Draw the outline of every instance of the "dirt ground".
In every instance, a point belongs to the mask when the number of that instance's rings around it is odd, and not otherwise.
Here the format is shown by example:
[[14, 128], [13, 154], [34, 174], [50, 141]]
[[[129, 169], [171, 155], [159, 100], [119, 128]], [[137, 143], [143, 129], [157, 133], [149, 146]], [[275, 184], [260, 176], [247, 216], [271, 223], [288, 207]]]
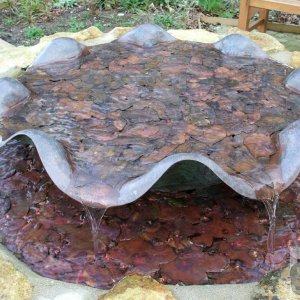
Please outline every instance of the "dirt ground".
[[[19, 15], [13, 13], [11, 9], [0, 9], [0, 38], [16, 46], [23, 45], [33, 45], [38, 43], [40, 37], [62, 31], [76, 32], [91, 26], [96, 26], [102, 31], [107, 32], [115, 27], [122, 26], [134, 26], [145, 23], [155, 23], [166, 29], [186, 29], [199, 28], [199, 14], [203, 13], [209, 15], [208, 11], [202, 11], [199, 8], [185, 11], [176, 11], [170, 12], [155, 8], [150, 8], [146, 11], [139, 11], [135, 13], [131, 13], [120, 9], [98, 10], [92, 13], [85, 5], [79, 5], [71, 8], [50, 9], [42, 14], [34, 16], [31, 24]], [[300, 24], [300, 16], [296, 15], [290, 15], [271, 11], [269, 17], [270, 21], [298, 25]], [[214, 26], [207, 24], [201, 24], [201, 28], [214, 32]], [[39, 32], [28, 33], [29, 28], [37, 29]], [[232, 17], [238, 17], [235, 13]]]
[[30, 25], [14, 16], [9, 10], [0, 10], [0, 38], [14, 45], [33, 45], [38, 43], [39, 38], [26, 37], [26, 30], [29, 26], [41, 28], [44, 35], [49, 35], [58, 32], [68, 31], [75, 32], [92, 26], [96, 26], [102, 31], [107, 32], [115, 27], [122, 26], [134, 26], [148, 22], [153, 23], [162, 23], [160, 25], [165, 28], [198, 28], [198, 11], [195, 11], [187, 15], [183, 15], [169, 19], [156, 12], [140, 12], [135, 14], [126, 12], [122, 12], [116, 9], [105, 11], [97, 11], [95, 15], [91, 15], [93, 14], [83, 6], [80, 6], [69, 9], [53, 9], [45, 16], [36, 17], [33, 23]]

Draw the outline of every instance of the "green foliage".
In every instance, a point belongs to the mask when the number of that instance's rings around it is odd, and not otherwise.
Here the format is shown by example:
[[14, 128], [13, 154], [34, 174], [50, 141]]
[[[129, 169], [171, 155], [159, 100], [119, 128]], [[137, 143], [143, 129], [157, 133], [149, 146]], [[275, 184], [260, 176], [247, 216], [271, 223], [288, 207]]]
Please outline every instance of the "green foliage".
[[120, 26], [127, 27], [133, 27], [139, 24], [140, 22], [141, 24], [141, 21], [137, 19], [131, 19], [133, 20], [128, 20], [124, 21], [124, 19], [120, 24]]
[[107, 10], [117, 8], [119, 5], [119, 0], [100, 0], [100, 1], [98, 0], [99, 4], [98, 3], [99, 8], [103, 7], [102, 8]]
[[227, 18], [231, 18], [237, 15], [239, 11], [239, 1], [235, 0], [198, 0], [198, 6], [208, 12], [219, 16]]
[[99, 30], [104, 31], [105, 30], [105, 26], [102, 24], [98, 22], [93, 25], [99, 29]]
[[225, 9], [225, 5], [224, 1], [220, 0], [198, 0], [198, 5], [205, 10], [211, 13], [213, 13], [217, 14], [221, 12], [221, 11]]
[[69, 8], [73, 7], [77, 5], [77, 1], [75, 0], [58, 0], [54, 1], [54, 2], [52, 6], [55, 8]]
[[235, 15], [236, 14], [232, 11], [224, 11], [220, 13], [219, 16], [225, 18], [233, 18]]
[[5, 18], [4, 21], [4, 25], [6, 25], [7, 26], [16, 24], [16, 20], [12, 18]]
[[50, 0], [46, 1], [36, 0], [9, 0], [7, 4], [8, 4], [8, 7], [15, 16], [31, 24], [36, 16], [47, 14], [48, 10], [48, 5], [50, 2]]
[[93, 15], [98, 10], [96, 9], [105, 10], [109, 10], [120, 7], [120, 0], [84, 0], [82, 1], [85, 6], [89, 8]]
[[168, 8], [168, 9], [172, 8], [177, 11], [188, 11], [197, 7], [198, 5], [198, 0], [159, 0], [156, 2], [160, 2], [159, 4], [164, 7]]
[[156, 14], [153, 19], [154, 23], [166, 29], [179, 29], [181, 26], [182, 28], [182, 19], [174, 14], [170, 13], [163, 13], [161, 14]]
[[1, 11], [3, 9], [11, 9], [13, 4], [13, 1], [11, 0], [7, 0], [6, 2], [2, 3], [0, 1], [1, 5], [0, 7]]
[[174, 12], [189, 11], [196, 8], [200, 8], [211, 13], [217, 14], [222, 12], [226, 9], [229, 9], [231, 11], [235, 8], [238, 2], [237, 0], [105, 0], [98, 0], [98, 3], [101, 2], [103, 6], [114, 7], [119, 6], [124, 9], [134, 12], [140, 10], [147, 10], [150, 6], [162, 10], [166, 10], [170, 12]]
[[33, 26], [31, 27], [26, 28], [24, 35], [26, 38], [33, 39], [38, 39], [44, 36], [44, 33], [42, 29], [38, 27]]
[[225, 8], [220, 15], [220, 16], [228, 18], [237, 17], [239, 14], [239, 1], [237, 0], [224, 0], [225, 2]]
[[105, 23], [105, 26], [109, 27], [113, 27], [117, 25], [123, 27], [121, 26], [128, 27], [133, 27], [139, 24], [146, 23], [150, 22], [147, 14], [142, 12], [137, 13], [139, 14], [133, 15], [129, 18], [128, 18], [124, 16], [112, 16], [109, 21]]
[[[172, 28], [181, 28], [185, 26], [189, 14], [196, 12], [200, 9], [215, 15], [226, 17], [232, 17], [238, 15], [238, 0], [6, 0], [6, 6], [12, 14], [7, 18], [2, 21], [5, 26], [14, 25], [17, 20], [22, 20], [32, 24], [38, 17], [47, 15], [50, 8], [67, 9], [79, 5], [83, 5], [86, 9], [87, 16], [82, 17], [87, 20], [92, 16], [99, 16], [99, 10], [104, 10], [117, 9], [122, 12], [127, 11], [133, 14], [129, 18], [118, 18], [117, 22], [113, 22], [114, 17], [105, 25], [109, 26], [108, 24], [114, 25], [118, 22], [120, 26], [134, 26], [141, 23], [149, 22], [153, 22], [167, 29]], [[81, 21], [72, 16], [68, 21], [69, 31], [76, 32], [86, 27], [86, 22]], [[95, 24], [100, 30], [104, 30], [104, 26], [100, 23]]]
[[123, 9], [127, 10], [134, 11], [145, 9], [151, 4], [151, 1], [145, 0], [120, 0], [120, 5]]
[[68, 24], [69, 28], [68, 30], [71, 32], [77, 32], [85, 28], [86, 26], [86, 24], [82, 21], [77, 20], [77, 18], [75, 17], [71, 17], [69, 20]]
[[155, 7], [159, 9], [168, 9], [166, 10], [171, 11], [175, 10], [178, 11], [189, 10], [194, 7], [198, 5], [198, 0], [119, 0], [119, 3], [122, 8], [126, 10], [134, 11], [143, 10], [147, 10], [150, 6]]

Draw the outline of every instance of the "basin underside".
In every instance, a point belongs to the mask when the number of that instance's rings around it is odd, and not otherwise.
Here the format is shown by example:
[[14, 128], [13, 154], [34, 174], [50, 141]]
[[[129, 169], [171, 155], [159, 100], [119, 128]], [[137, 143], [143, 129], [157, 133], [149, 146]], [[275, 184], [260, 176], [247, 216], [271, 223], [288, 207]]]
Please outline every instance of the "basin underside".
[[[0, 198], [1, 202], [0, 232], [5, 245], [36, 272], [47, 277], [104, 288], [108, 288], [125, 275], [134, 273], [149, 274], [163, 283], [173, 284], [238, 283], [256, 281], [269, 271], [286, 266], [289, 260], [289, 248], [298, 238], [297, 232], [299, 226], [300, 208], [297, 196], [300, 190], [300, 179], [295, 181], [286, 191], [281, 194], [280, 206], [277, 212], [277, 225], [274, 255], [267, 254], [266, 243], [269, 223], [266, 211], [262, 203], [244, 198], [222, 183], [199, 190], [192, 190], [184, 192], [149, 192], [136, 202], [123, 206], [108, 209], [100, 227], [100, 235], [106, 247], [104, 252], [100, 253], [96, 262], [94, 252], [90, 226], [82, 206], [59, 190], [53, 183], [45, 171], [35, 149], [20, 142], [14, 142], [2, 153], [6, 163], [1, 162]], [[4, 200], [10, 201], [11, 207], [7, 214], [3, 214]]]
[[[31, 91], [31, 98], [24, 104], [16, 107], [2, 118], [0, 133], [5, 139], [21, 130], [21, 134], [29, 136], [38, 149], [44, 147], [39, 153], [47, 172], [59, 188], [72, 198], [90, 206], [101, 207], [117, 206], [132, 202], [144, 194], [173, 164], [183, 160], [195, 160], [207, 166], [223, 181], [239, 193], [253, 199], [270, 198], [290, 185], [299, 172], [300, 158], [296, 143], [300, 134], [299, 113], [300, 96], [285, 87], [284, 83], [291, 69], [269, 59], [226, 56], [212, 45], [177, 41], [157, 44], [149, 49], [116, 41], [89, 49], [90, 53], [84, 57], [81, 66], [57, 74], [51, 69], [50, 73], [33, 68], [28, 69], [20, 80]], [[57, 141], [64, 147], [66, 153], [57, 145]], [[295, 126], [286, 130], [295, 121]], [[56, 159], [50, 160], [56, 154]]]

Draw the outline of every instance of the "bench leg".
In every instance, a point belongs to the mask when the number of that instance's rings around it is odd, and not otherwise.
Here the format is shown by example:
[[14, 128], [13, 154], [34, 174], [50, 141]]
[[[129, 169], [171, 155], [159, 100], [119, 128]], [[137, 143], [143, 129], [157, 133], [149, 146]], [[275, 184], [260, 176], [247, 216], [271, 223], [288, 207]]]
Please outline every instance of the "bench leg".
[[257, 30], [261, 32], [266, 32], [268, 19], [269, 11], [270, 10], [265, 9], [261, 9], [259, 15], [260, 13], [260, 15], [259, 19], [263, 21], [257, 26]]
[[250, 13], [250, 8], [249, 4], [250, 0], [241, 0], [240, 3], [239, 21], [238, 24], [239, 29], [246, 31], [248, 31], [249, 27]]

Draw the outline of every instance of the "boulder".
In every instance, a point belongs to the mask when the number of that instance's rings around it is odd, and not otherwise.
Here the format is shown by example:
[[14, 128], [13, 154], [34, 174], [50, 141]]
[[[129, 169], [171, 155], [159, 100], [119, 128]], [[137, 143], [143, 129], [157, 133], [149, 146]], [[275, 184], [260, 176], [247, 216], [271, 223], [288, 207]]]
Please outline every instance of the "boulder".
[[0, 273], [0, 299], [11, 300], [18, 300], [16, 299], [28, 300], [32, 299], [32, 287], [27, 277], [20, 272], [16, 270], [13, 264], [0, 257], [0, 266], [1, 264]]
[[132, 27], [115, 27], [114, 29], [107, 33], [105, 33], [102, 35], [96, 38], [88, 40], [83, 41], [82, 43], [87, 46], [93, 46], [102, 44], [109, 43], [117, 39], [128, 32], [132, 30]]
[[27, 47], [23, 46], [12, 48], [6, 49], [8, 48], [0, 48], [0, 59], [1, 63], [0, 68], [0, 78], [5, 77], [17, 77], [21, 72], [21, 70], [27, 68], [45, 45], [43, 47], [39, 44], [31, 47]]
[[129, 275], [124, 278], [117, 284], [113, 288], [113, 289], [106, 294], [101, 296], [98, 300], [132, 300], [130, 299], [139, 300], [175, 300], [175, 298], [172, 294], [170, 290], [166, 287], [160, 284], [149, 276], [133, 275]]
[[284, 50], [285, 51], [281, 51], [272, 53], [268, 53], [270, 57], [276, 61], [286, 65], [291, 65], [292, 53], [290, 51]]
[[1, 50], [6, 49], [14, 49], [17, 48], [13, 45], [7, 42], [2, 39], [0, 39], [0, 48]]
[[66, 37], [74, 39], [80, 42], [93, 39], [100, 38], [105, 34], [95, 26], [92, 26], [88, 28], [77, 32], [58, 32], [54, 34], [47, 36], [45, 36], [40, 39], [40, 43], [48, 43], [52, 40], [59, 38]]
[[25, 50], [29, 47], [16, 47], [13, 45], [1, 39], [0, 40], [0, 59], [1, 63], [0, 70], [0, 78], [3, 77], [16, 77], [20, 74], [22, 66], [23, 67], [27, 67], [34, 57], [31, 58], [28, 63], [24, 65], [22, 61], [26, 60], [27, 55], [27, 51]]
[[286, 268], [268, 273], [265, 277], [261, 280], [256, 288], [252, 297], [253, 300], [267, 299], [290, 300], [296, 300], [300, 298], [299, 294], [295, 293], [292, 289], [293, 287], [291, 283], [290, 268], [286, 266]]
[[295, 68], [300, 68], [300, 51], [295, 51], [291, 53], [293, 54], [292, 55], [290, 65]]
[[177, 30], [168, 30], [168, 31], [171, 35], [177, 39], [182, 40], [197, 42], [208, 43], [213, 43], [219, 41], [220, 39], [219, 35], [215, 33], [202, 29], [194, 29], [184, 30], [181, 29]]

